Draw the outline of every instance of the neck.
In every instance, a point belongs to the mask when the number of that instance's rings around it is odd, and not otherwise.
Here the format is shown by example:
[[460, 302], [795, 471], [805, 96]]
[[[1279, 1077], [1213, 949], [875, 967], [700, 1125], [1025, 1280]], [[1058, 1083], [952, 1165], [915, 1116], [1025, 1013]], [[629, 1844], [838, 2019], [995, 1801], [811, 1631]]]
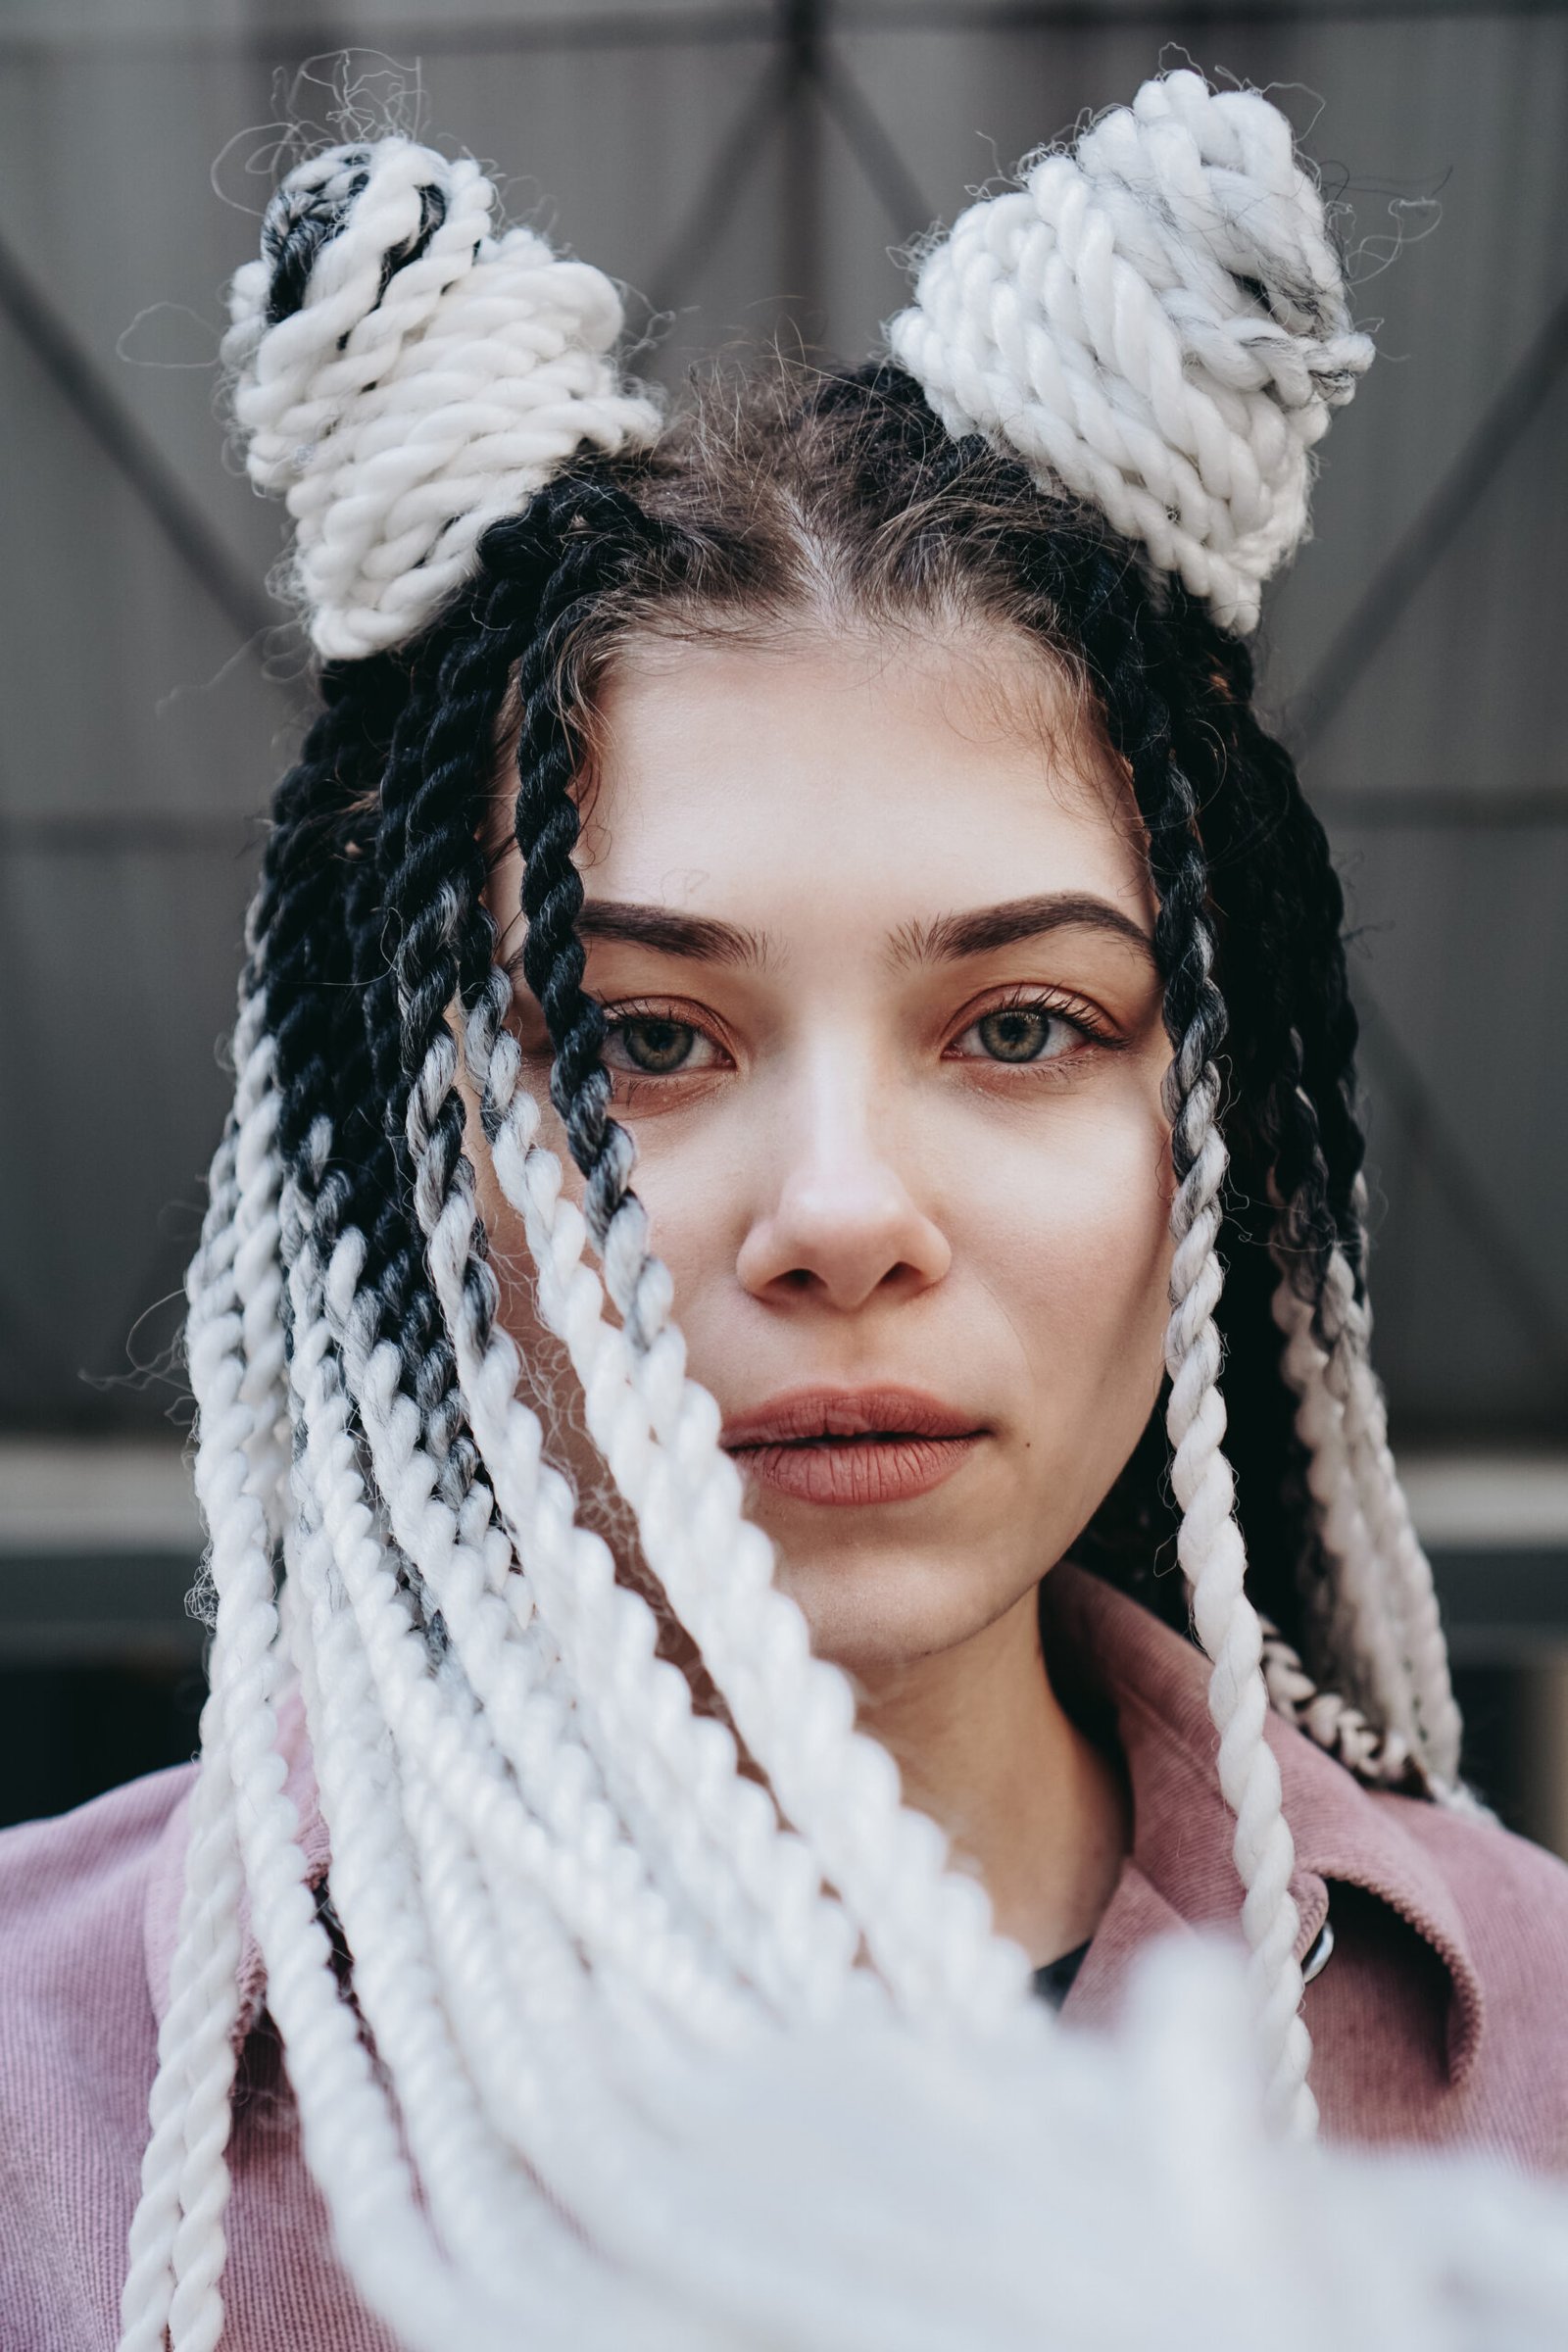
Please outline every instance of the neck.
[[1019, 1943], [1037, 1967], [1088, 1941], [1109, 1901], [1130, 1838], [1131, 1806], [1122, 1772], [1070, 1720], [1052, 1688], [1041, 1647], [1037, 1594], [1033, 1589], [1002, 1617], [956, 1648], [902, 1665], [894, 1672], [859, 1675], [862, 1726], [887, 1745], [901, 1768], [906, 1801], [936, 1819], [952, 1838], [957, 1860], [975, 1864], [991, 1898], [998, 1932]]

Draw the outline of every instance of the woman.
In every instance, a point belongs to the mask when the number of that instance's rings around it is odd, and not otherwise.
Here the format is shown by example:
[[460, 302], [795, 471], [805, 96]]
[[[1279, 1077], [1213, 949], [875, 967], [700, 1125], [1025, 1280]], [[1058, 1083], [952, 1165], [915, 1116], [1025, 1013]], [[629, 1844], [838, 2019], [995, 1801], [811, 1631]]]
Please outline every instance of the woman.
[[[832, 2225], [757, 2249], [758, 2146], [715, 2162], [714, 2085], [752, 2050], [806, 2050], [816, 2027], [1029, 2071], [1052, 2004], [1089, 2024], [1115, 2013], [1132, 1958], [1164, 1932], [1243, 1918], [1267, 2115], [1278, 2133], [1471, 2146], [1543, 2168], [1568, 2158], [1568, 2058], [1547, 2010], [1568, 1877], [1467, 1800], [1432, 1580], [1397, 1490], [1368, 1358], [1360, 1147], [1338, 882], [1285, 754], [1253, 716], [1247, 646], [1261, 584], [1303, 533], [1311, 447], [1370, 358], [1283, 118], [1184, 73], [1152, 84], [933, 250], [882, 364], [711, 385], [669, 421], [614, 372], [612, 290], [522, 230], [492, 237], [485, 180], [401, 139], [329, 151], [288, 175], [235, 292], [236, 409], [257, 481], [288, 492], [323, 706], [278, 800], [241, 993], [236, 1094], [189, 1298], [217, 1628], [202, 1764], [9, 1841], [12, 2074], [24, 2123], [10, 2345], [114, 2341], [105, 2270], [142, 2160], [121, 2342], [230, 2343], [505, 2342], [519, 2313], [550, 2342], [742, 2340], [905, 2342], [847, 2289]], [[939, 2230], [927, 2337], [944, 2334]]]

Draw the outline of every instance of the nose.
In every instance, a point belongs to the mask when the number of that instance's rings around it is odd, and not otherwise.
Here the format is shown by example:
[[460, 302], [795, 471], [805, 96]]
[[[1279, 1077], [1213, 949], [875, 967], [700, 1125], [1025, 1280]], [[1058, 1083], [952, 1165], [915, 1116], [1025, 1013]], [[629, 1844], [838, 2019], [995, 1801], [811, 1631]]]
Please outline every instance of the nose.
[[942, 1280], [952, 1262], [952, 1248], [939, 1225], [917, 1203], [905, 1180], [867, 1080], [852, 1069], [819, 1070], [789, 1106], [784, 1158], [760, 1213], [752, 1220], [738, 1255], [737, 1274], [744, 1288], [755, 1297], [777, 1303], [803, 1297], [841, 1312], [853, 1312], [880, 1294], [890, 1298], [915, 1295]]

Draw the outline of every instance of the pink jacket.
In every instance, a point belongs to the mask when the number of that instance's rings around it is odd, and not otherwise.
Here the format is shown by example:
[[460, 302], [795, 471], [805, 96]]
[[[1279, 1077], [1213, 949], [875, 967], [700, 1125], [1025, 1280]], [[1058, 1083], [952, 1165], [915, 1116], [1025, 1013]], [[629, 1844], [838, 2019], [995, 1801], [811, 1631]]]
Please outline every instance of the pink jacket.
[[[1288, 1726], [1270, 1725], [1296, 1842], [1303, 1954], [1331, 1911], [1335, 1949], [1306, 1993], [1316, 2093], [1330, 2136], [1477, 2145], [1537, 2168], [1568, 2168], [1568, 2034], [1561, 1999], [1568, 1945], [1568, 1868], [1499, 1829], [1456, 1818], [1418, 1800], [1366, 1791]], [[135, 1782], [68, 1816], [0, 1835], [0, 2344], [6, 2352], [108, 2352], [118, 2338], [117, 2314], [179, 1899], [190, 1767]], [[1047, 1580], [1046, 1651], [1061, 1684], [1107, 1710], [1126, 1758], [1134, 1797], [1135, 1842], [1063, 2013], [1089, 2026], [1113, 2015], [1131, 1956], [1153, 1936], [1237, 1919], [1231, 1826], [1215, 1778], [1204, 1661], [1148, 1611], [1068, 1565]], [[296, 2120], [253, 1945], [247, 1951], [225, 2295], [225, 2352], [388, 2352], [389, 2340], [349, 2288], [327, 2244], [323, 2213], [302, 2164]], [[303, 1751], [290, 1776], [311, 1824], [307, 1843], [318, 1876], [328, 1858]]]

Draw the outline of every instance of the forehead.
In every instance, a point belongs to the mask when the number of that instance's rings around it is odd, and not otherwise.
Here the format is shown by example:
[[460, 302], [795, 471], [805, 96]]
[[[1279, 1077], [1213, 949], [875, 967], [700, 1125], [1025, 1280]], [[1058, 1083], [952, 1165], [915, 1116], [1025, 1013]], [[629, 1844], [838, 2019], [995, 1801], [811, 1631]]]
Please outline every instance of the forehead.
[[580, 853], [588, 897], [662, 905], [747, 923], [782, 952], [796, 939], [886, 934], [949, 910], [1058, 890], [1111, 897], [1137, 919], [1152, 911], [1144, 849], [1131, 801], [1075, 682], [1042, 650], [1010, 631], [956, 627], [939, 636], [927, 629], [803, 634], [763, 646], [715, 640], [638, 645], [605, 683]]

